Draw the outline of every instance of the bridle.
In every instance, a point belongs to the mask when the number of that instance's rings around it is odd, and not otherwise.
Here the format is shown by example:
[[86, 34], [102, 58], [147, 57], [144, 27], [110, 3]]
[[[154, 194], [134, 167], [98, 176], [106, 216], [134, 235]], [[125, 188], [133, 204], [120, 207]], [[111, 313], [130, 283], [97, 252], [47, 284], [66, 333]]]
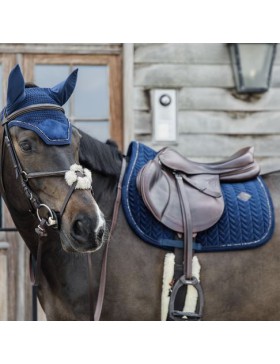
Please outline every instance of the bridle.
[[[2, 125], [4, 128], [2, 144], [1, 163], [0, 161], [1, 169], [0, 180], [5, 198], [6, 193], [3, 175], [3, 171], [5, 156], [5, 151], [8, 150], [13, 166], [15, 173], [16, 179], [19, 180], [29, 205], [28, 211], [36, 218], [38, 219], [39, 223], [35, 230], [39, 238], [36, 260], [30, 253], [30, 271], [31, 281], [34, 286], [38, 286], [41, 267], [42, 249], [44, 238], [47, 237], [47, 226], [55, 229], [59, 229], [61, 219], [65, 211], [67, 205], [73, 193], [77, 186], [79, 179], [87, 177], [87, 170], [81, 167], [74, 169], [77, 177], [74, 182], [69, 185], [70, 186], [61, 208], [60, 211], [55, 211], [47, 205], [41, 202], [37, 195], [33, 192], [28, 183], [30, 179], [46, 177], [56, 177], [63, 176], [70, 171], [66, 170], [39, 172], [27, 172], [23, 169], [15, 149], [8, 127], [9, 122], [24, 114], [41, 110], [52, 110], [59, 111], [64, 113], [64, 109], [58, 105], [50, 104], [35, 104], [20, 109], [8, 115], [4, 115]], [[89, 279], [90, 315], [90, 320], [99, 320], [101, 313], [104, 298], [106, 279], [106, 274], [108, 249], [111, 236], [116, 224], [121, 196], [121, 190], [122, 180], [125, 170], [125, 158], [123, 158], [122, 169], [118, 185], [117, 195], [114, 207], [112, 222], [106, 247], [103, 258], [97, 302], [94, 314], [93, 313], [93, 294], [91, 281], [93, 273], [91, 259], [91, 255], [87, 253]], [[41, 217], [41, 210], [44, 209], [48, 217]], [[92, 190], [90, 182], [89, 188], [83, 188]], [[34, 260], [36, 263], [34, 267]]]
[[[46, 226], [58, 229], [60, 224], [59, 223], [70, 199], [76, 187], [78, 179], [71, 185], [59, 212], [54, 210], [47, 205], [42, 203], [30, 187], [28, 182], [31, 179], [46, 177], [55, 177], [64, 176], [70, 170], [65, 170], [41, 172], [26, 172], [23, 168], [18, 158], [9, 130], [8, 123], [13, 120], [14, 120], [19, 116], [28, 113], [40, 110], [54, 110], [64, 112], [63, 108], [57, 105], [51, 104], [35, 104], [22, 108], [7, 116], [5, 116], [2, 124], [4, 128], [2, 146], [1, 169], [1, 179], [4, 192], [5, 194], [5, 189], [3, 177], [3, 169], [5, 150], [5, 146], [6, 146], [12, 161], [16, 179], [20, 181], [22, 187], [29, 204], [29, 211], [38, 218], [39, 222], [36, 232], [46, 234]], [[42, 208], [46, 211], [48, 216], [47, 218], [41, 218], [41, 212]], [[83, 173], [77, 170], [76, 174], [80, 177], [84, 177]]]
[[[41, 267], [42, 246], [44, 241], [48, 234], [47, 228], [50, 227], [57, 230], [60, 228], [60, 222], [65, 211], [67, 205], [78, 183], [78, 177], [76, 180], [70, 187], [61, 207], [60, 211], [56, 211], [46, 204], [41, 202], [37, 195], [33, 192], [28, 183], [30, 179], [46, 177], [55, 177], [64, 176], [70, 170], [65, 170], [41, 172], [26, 172], [23, 168], [18, 157], [10, 134], [8, 125], [10, 121], [14, 120], [19, 116], [28, 113], [41, 110], [52, 110], [59, 111], [64, 113], [64, 109], [58, 105], [50, 104], [35, 104], [20, 109], [9, 115], [4, 117], [2, 124], [4, 128], [2, 144], [1, 167], [1, 181], [4, 193], [6, 196], [3, 174], [4, 169], [5, 151], [7, 149], [11, 159], [16, 179], [19, 180], [29, 206], [28, 211], [37, 219], [39, 223], [35, 230], [38, 236], [38, 245], [36, 259], [30, 253], [30, 273], [31, 281], [34, 286], [38, 286]], [[76, 172], [79, 177], [83, 177], [82, 168], [79, 169], [81, 170]], [[42, 210], [45, 210], [45, 216], [41, 218]]]

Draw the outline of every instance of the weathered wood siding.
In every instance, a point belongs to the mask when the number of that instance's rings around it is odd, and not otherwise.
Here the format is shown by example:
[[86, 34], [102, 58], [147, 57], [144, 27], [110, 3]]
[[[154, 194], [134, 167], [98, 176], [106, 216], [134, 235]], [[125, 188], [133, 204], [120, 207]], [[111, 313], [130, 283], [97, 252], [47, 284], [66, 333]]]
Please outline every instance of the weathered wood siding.
[[9, 244], [6, 242], [2, 242], [1, 240], [0, 245], [0, 321], [4, 321], [8, 320], [8, 266], [7, 249], [9, 248]]
[[[148, 144], [152, 145], [152, 118], [150, 100], [150, 90], [154, 88], [173, 88], [177, 89], [178, 113], [178, 127], [179, 135], [177, 149], [190, 158], [207, 161], [220, 159], [234, 153], [239, 148], [249, 145], [254, 145], [256, 157], [261, 164], [263, 172], [276, 168], [280, 168], [280, 52], [276, 53], [270, 89], [267, 93], [260, 95], [238, 95], [235, 91], [234, 81], [228, 49], [226, 44], [210, 44], [134, 44], [134, 106], [135, 138]], [[161, 145], [153, 145], [154, 148], [159, 149]]]

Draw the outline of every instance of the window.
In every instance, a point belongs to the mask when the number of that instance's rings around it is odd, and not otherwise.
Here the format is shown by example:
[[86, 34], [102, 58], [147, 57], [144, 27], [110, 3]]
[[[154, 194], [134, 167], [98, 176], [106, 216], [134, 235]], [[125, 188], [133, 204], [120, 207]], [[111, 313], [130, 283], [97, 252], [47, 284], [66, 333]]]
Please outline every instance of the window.
[[74, 69], [78, 68], [79, 70], [77, 83], [75, 91], [65, 106], [66, 114], [73, 124], [92, 136], [102, 141], [106, 141], [110, 137], [109, 122], [109, 90], [108, 69], [108, 65], [78, 65], [35, 65], [34, 74], [34, 82], [41, 87], [51, 87], [64, 80]]
[[72, 123], [82, 130], [101, 141], [105, 141], [110, 138], [116, 141], [120, 149], [122, 149], [122, 119], [121, 84], [120, 80], [121, 70], [120, 56], [113, 55], [48, 55], [36, 54], [38, 55], [24, 55], [24, 62], [25, 79], [34, 83], [41, 87], [51, 87], [64, 80], [74, 69], [79, 68], [76, 88], [72, 96], [64, 107], [67, 116]]

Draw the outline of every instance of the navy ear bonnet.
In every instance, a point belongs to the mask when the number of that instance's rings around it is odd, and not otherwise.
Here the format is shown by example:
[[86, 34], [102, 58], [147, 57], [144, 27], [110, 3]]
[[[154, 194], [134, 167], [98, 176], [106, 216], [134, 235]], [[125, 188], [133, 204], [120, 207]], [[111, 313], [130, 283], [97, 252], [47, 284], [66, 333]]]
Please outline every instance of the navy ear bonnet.
[[[77, 79], [77, 74], [78, 70], [73, 71], [65, 81], [51, 88], [43, 88], [37, 87], [25, 88], [25, 83], [19, 66], [18, 65], [10, 72], [8, 83], [7, 100], [7, 104], [0, 114], [0, 120], [3, 121], [3, 119], [18, 110], [31, 105], [42, 104], [52, 104], [60, 106], [64, 105], [71, 95], [75, 87]], [[42, 110], [31, 111], [17, 117], [8, 123], [9, 128], [13, 126], [17, 126], [31, 130], [38, 134], [47, 145], [65, 145], [71, 143], [72, 129], [70, 122], [62, 111], [48, 109]]]

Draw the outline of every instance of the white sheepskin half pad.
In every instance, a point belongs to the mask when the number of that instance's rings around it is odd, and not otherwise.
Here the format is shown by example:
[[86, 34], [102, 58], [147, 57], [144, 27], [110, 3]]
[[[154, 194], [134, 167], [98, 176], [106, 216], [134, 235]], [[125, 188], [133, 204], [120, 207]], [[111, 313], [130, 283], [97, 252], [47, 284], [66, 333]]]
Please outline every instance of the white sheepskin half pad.
[[[175, 257], [174, 253], [167, 253], [165, 256], [163, 277], [163, 281], [161, 303], [161, 320], [164, 321], [167, 319], [168, 313], [168, 309], [170, 298], [169, 293], [174, 273]], [[197, 303], [198, 296], [197, 291], [193, 286], [189, 286], [187, 290], [185, 302], [183, 310], [185, 312], [195, 312], [195, 310]], [[199, 262], [197, 256], [193, 256], [192, 264], [193, 276], [196, 277], [200, 282], [200, 271], [201, 267]]]
[[[77, 164], [73, 164], [72, 166], [71, 164], [70, 170], [65, 173], [65, 179], [66, 183], [70, 186], [77, 181], [77, 185], [76, 185], [75, 189], [91, 189], [92, 181], [92, 176], [91, 171], [87, 169], [82, 167], [82, 166]], [[76, 172], [79, 172], [83, 174], [83, 176], [78, 176]]]
[[[188, 286], [185, 303], [183, 310], [185, 312], [190, 312], [194, 313], [196, 308], [198, 296], [197, 290], [192, 286]], [[194, 256], [192, 262], [192, 268], [193, 276], [198, 279], [199, 283], [200, 281], [200, 271], [201, 267], [198, 260], [197, 256]]]
[[165, 256], [164, 266], [163, 279], [162, 293], [161, 300], [161, 320], [164, 321], [166, 320], [168, 313], [168, 308], [170, 299], [169, 295], [170, 287], [171, 289], [170, 283], [172, 282], [174, 271], [175, 259], [175, 255], [172, 253], [167, 253]]

